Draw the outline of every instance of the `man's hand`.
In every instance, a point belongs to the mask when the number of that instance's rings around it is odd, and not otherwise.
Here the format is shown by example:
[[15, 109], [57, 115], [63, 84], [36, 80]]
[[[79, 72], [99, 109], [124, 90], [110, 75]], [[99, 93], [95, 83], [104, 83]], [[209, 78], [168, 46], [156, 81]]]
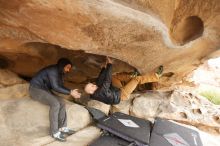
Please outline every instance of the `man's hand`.
[[111, 64], [114, 62], [107, 56], [106, 59], [106, 64], [109, 64], [107, 63]]
[[78, 89], [75, 89], [70, 91], [72, 92], [70, 93], [72, 97], [73, 96], [75, 98], [80, 98], [81, 97], [81, 93], [78, 92]]
[[106, 68], [106, 62], [105, 64], [101, 64], [101, 68]]

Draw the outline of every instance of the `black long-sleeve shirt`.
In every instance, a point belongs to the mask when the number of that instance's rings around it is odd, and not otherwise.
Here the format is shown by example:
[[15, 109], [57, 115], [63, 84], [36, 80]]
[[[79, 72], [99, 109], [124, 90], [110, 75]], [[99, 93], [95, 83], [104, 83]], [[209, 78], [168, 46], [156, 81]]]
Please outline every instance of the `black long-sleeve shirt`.
[[70, 94], [70, 89], [64, 87], [63, 82], [63, 72], [60, 70], [59, 69], [58, 65], [51, 65], [41, 70], [34, 76], [30, 82], [30, 85], [35, 87], [38, 88], [48, 91], [53, 90], [60, 93], [65, 94]]
[[107, 67], [102, 69], [97, 79], [96, 83], [98, 87], [98, 88], [92, 96], [91, 94], [91, 98], [105, 103], [108, 104], [118, 104], [120, 101], [120, 89], [116, 88], [117, 87], [112, 86], [112, 64], [107, 64]]

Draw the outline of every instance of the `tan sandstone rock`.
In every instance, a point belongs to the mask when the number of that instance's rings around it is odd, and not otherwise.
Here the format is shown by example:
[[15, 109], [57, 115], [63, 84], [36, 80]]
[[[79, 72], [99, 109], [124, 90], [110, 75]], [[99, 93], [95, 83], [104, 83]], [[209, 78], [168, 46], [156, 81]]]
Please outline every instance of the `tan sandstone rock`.
[[17, 74], [10, 71], [6, 69], [0, 69], [0, 85], [5, 86], [10, 86], [12, 85], [24, 83], [25, 81], [19, 77], [18, 76]]
[[[32, 74], [37, 70], [33, 68], [42, 68], [42, 62], [47, 65], [62, 53], [54, 49], [60, 46], [72, 50], [84, 50], [85, 52], [102, 55], [107, 55], [121, 60], [135, 67], [143, 73], [150, 71], [161, 64], [166, 64], [168, 72], [179, 72], [186, 71], [185, 66], [190, 66], [194, 64], [203, 57], [215, 51], [220, 44], [219, 39], [219, 11], [220, 5], [218, 0], [188, 1], [177, 1], [173, 0], [167, 1], [136, 0], [132, 1], [124, 0], [87, 0], [83, 1], [79, 0], [55, 1], [57, 2], [37, 0], [24, 1], [8, 0], [9, 1], [0, 0], [0, 26], [1, 30], [0, 35], [1, 47], [0, 45], [1, 58], [5, 58], [8, 63], [9, 67], [23, 74]], [[29, 66], [29, 71], [21, 72]], [[47, 55], [53, 58], [49, 61]], [[35, 46], [35, 50], [32, 46], [31, 45]]]
[[130, 114], [130, 107], [131, 109], [133, 99], [139, 96], [139, 94], [131, 94], [129, 98], [129, 100], [123, 101], [122, 100], [119, 104], [115, 105], [112, 106], [111, 111], [112, 113], [117, 112], [121, 112], [126, 114]]
[[150, 93], [142, 94], [142, 96], [135, 98], [133, 102], [133, 105], [130, 110], [131, 114], [141, 118], [150, 119], [157, 117], [166, 118], [166, 119], [170, 119], [182, 122], [192, 125], [197, 126], [197, 127], [210, 132], [210, 128], [215, 133], [219, 133], [220, 125], [219, 119], [220, 115], [220, 106], [215, 105], [210, 102], [206, 99], [205, 98], [195, 94], [191, 91], [189, 91], [178, 89], [180, 90], [176, 90], [170, 95], [171, 94], [165, 95], [163, 94], [159, 95], [154, 93]]
[[0, 88], [0, 100], [13, 99], [25, 98], [26, 96], [26, 99], [29, 95], [29, 83], [25, 83], [23, 84], [16, 84], [11, 86]]
[[86, 104], [90, 107], [95, 108], [100, 110], [107, 115], [109, 114], [110, 108], [111, 106], [96, 100], [91, 100]]
[[139, 117], [147, 119], [150, 118], [155, 117], [162, 111], [159, 108], [159, 106], [165, 104], [166, 100], [166, 97], [158, 95], [158, 93], [156, 92], [147, 92], [143, 94], [138, 96], [137, 98], [136, 96], [133, 102], [133, 105], [130, 110], [131, 110], [131, 114]]
[[[55, 141], [49, 136], [49, 107], [42, 104], [36, 101], [29, 99], [15, 99], [9, 100], [1, 101], [0, 108], [0, 124], [2, 133], [0, 139], [0, 146], [6, 146], [10, 145], [13, 146], [18, 145], [27, 146], [34, 145], [34, 142], [44, 144]], [[81, 106], [71, 103], [67, 103], [68, 126], [73, 129], [78, 131], [78, 130], [83, 128], [87, 126], [90, 122], [90, 117], [88, 111]]]

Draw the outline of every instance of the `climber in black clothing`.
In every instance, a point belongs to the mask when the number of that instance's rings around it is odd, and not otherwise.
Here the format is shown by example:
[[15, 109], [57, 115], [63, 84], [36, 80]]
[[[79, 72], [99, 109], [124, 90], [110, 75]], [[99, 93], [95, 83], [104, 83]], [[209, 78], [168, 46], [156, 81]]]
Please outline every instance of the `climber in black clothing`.
[[[112, 63], [111, 59], [107, 57], [106, 63], [105, 67], [103, 67], [97, 79], [96, 84], [90, 83], [86, 84], [86, 85], [84, 89], [86, 93], [90, 94], [90, 98], [103, 102], [107, 104], [117, 104], [122, 100], [128, 100], [131, 94], [137, 86], [138, 84], [142, 84], [152, 82], [158, 82], [160, 77], [162, 74], [163, 70], [163, 66], [161, 66], [154, 71], [146, 74], [142, 76], [134, 76], [130, 74], [123, 73], [119, 73], [114, 75], [112, 75]], [[126, 82], [126, 85], [122, 86], [122, 82]]]
[[87, 93], [91, 93], [91, 91], [94, 90], [96, 91], [92, 94], [91, 94], [91, 98], [105, 103], [108, 104], [118, 104], [120, 101], [120, 89], [112, 85], [112, 62], [108, 57], [107, 59], [106, 66], [102, 68], [102, 69], [96, 81], [96, 84], [88, 83], [85, 88], [85, 90]]

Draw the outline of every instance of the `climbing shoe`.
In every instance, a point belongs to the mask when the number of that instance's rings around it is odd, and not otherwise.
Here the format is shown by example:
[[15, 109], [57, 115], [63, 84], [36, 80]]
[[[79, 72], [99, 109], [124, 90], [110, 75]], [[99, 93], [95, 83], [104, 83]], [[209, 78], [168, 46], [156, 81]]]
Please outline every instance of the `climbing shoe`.
[[75, 133], [75, 131], [70, 129], [66, 127], [63, 127], [63, 129], [62, 127], [60, 131], [62, 134], [71, 135]]
[[136, 68], [131, 74], [132, 79], [133, 78], [139, 76], [140, 74]]
[[163, 72], [163, 65], [161, 65], [157, 68], [156, 73], [160, 78], [162, 76]]
[[66, 140], [61, 132], [58, 132], [52, 135], [52, 137], [56, 140], [61, 142], [65, 142]]

